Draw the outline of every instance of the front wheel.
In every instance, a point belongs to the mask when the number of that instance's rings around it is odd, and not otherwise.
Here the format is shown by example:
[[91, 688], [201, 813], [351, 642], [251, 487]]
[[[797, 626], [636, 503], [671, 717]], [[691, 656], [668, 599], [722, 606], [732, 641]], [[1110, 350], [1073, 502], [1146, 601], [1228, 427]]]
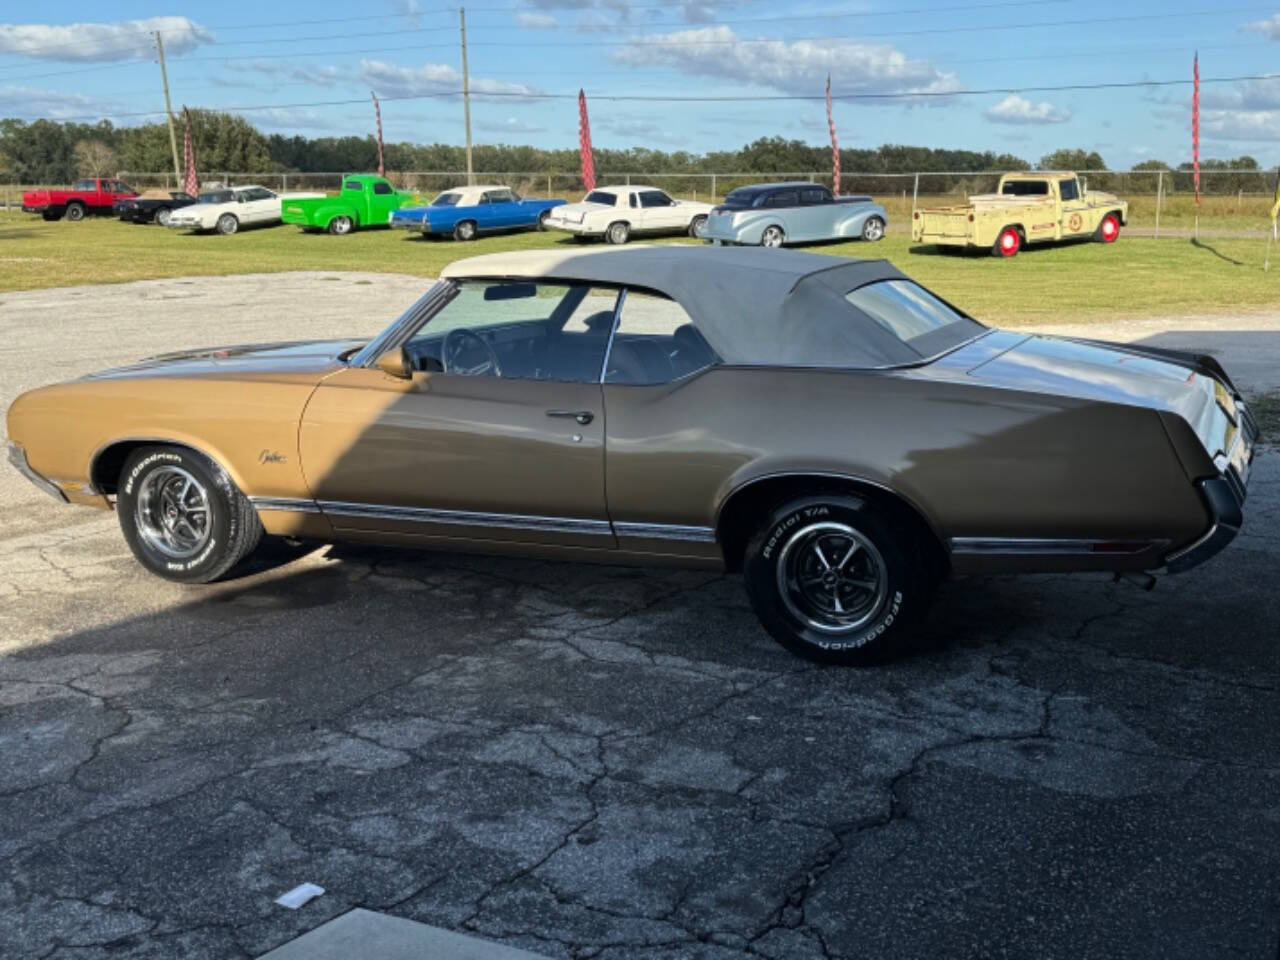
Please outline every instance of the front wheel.
[[785, 236], [781, 228], [775, 225], [772, 225], [765, 228], [762, 234], [761, 241], [761, 245], [765, 247], [775, 248], [783, 246]]
[[876, 242], [883, 238], [885, 229], [885, 224], [883, 220], [878, 217], [870, 217], [864, 224], [861, 234], [863, 241]]
[[151, 572], [170, 580], [191, 583], [208, 583], [224, 575], [254, 549], [264, 533], [255, 509], [220, 467], [188, 448], [164, 445], [139, 448], [127, 460], [118, 483], [117, 512], [124, 537], [138, 561]]
[[159, 208], [154, 215], [154, 222], [161, 226], [168, 227], [171, 216], [171, 210], [168, 208]]
[[807, 659], [828, 663], [855, 664], [882, 658], [909, 637], [911, 625], [926, 609], [937, 576], [926, 561], [927, 552], [904, 536], [903, 527], [866, 500], [854, 496], [831, 494], [797, 499], [784, 504], [769, 514], [747, 546], [744, 562], [745, 581], [752, 605], [765, 628], [785, 648]]
[[475, 222], [467, 220], [463, 220], [457, 224], [454, 231], [454, 239], [461, 242], [467, 242], [475, 239], [477, 230]]
[[328, 232], [332, 235], [346, 235], [352, 232], [353, 226], [352, 218], [347, 216], [336, 216], [330, 222], [328, 226]]
[[1113, 243], [1118, 239], [1120, 232], [1120, 224], [1118, 216], [1114, 213], [1108, 213], [1100, 223], [1095, 234], [1095, 238], [1098, 242], [1107, 243]]
[[222, 235], [231, 235], [237, 233], [239, 226], [239, 222], [237, 217], [232, 214], [223, 214], [218, 219], [216, 225], [217, 232]]
[[78, 203], [72, 203], [67, 206], [65, 214], [67, 220], [75, 222], [83, 220], [87, 214], [84, 206]]

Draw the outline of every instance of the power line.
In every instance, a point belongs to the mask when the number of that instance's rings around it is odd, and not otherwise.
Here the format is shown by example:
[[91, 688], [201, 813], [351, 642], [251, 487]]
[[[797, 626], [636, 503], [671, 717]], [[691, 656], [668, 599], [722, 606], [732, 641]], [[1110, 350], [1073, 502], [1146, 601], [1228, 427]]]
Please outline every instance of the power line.
[[[1179, 86], [1191, 85], [1191, 79], [1164, 79], [1010, 87], [993, 87], [969, 90], [833, 93], [832, 100], [849, 101], [869, 100], [882, 101], [982, 96], [1000, 94], [1038, 93]], [[591, 100], [613, 102], [712, 103], [735, 102], [808, 102], [823, 101], [825, 94], [731, 95], [667, 95], [594, 93]], [[364, 105], [367, 100], [359, 98], [321, 101], [212, 107], [202, 109], [229, 113], [339, 106]], [[504, 92], [471, 93], [477, 97], [501, 100], [577, 100], [578, 93]], [[383, 102], [443, 99], [462, 96], [464, 91], [451, 89], [426, 93], [382, 96]], [[1279, 74], [1201, 77], [1200, 84], [1280, 80]], [[140, 111], [135, 112], [62, 117], [62, 121], [74, 121], [163, 115], [163, 111]]]

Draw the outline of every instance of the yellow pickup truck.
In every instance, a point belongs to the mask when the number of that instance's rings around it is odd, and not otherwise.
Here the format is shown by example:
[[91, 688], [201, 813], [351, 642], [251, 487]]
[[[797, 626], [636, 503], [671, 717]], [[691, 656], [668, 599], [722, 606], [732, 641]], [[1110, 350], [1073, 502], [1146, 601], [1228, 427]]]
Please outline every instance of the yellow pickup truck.
[[1118, 238], [1121, 226], [1127, 223], [1128, 203], [1111, 194], [1087, 191], [1074, 172], [1026, 171], [1002, 175], [996, 193], [970, 196], [968, 204], [918, 209], [913, 213], [912, 241], [935, 245], [986, 248], [995, 256], [1013, 257], [1027, 244], [1089, 237], [1101, 243], [1113, 243]]

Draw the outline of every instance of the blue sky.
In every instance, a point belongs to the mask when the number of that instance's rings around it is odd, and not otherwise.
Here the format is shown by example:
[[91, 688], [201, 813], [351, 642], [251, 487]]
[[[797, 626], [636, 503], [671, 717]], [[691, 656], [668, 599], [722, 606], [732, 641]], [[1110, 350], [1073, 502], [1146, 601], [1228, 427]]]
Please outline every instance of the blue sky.
[[[657, 102], [609, 101], [607, 95], [708, 96], [820, 95], [829, 71], [835, 93], [944, 93], [1001, 88], [1190, 78], [1192, 54], [1198, 47], [1203, 78], [1280, 74], [1280, 1], [1225, 0], [1222, 9], [1189, 2], [1074, 0], [870, 0], [866, 2], [734, 0], [476, 0], [467, 11], [474, 140], [574, 147], [578, 136], [574, 101], [527, 99], [528, 93], [588, 93], [595, 144], [703, 151], [733, 148], [770, 133], [823, 144], [828, 137], [822, 101]], [[463, 142], [462, 108], [456, 96], [397, 100], [459, 89], [458, 9], [422, 0], [316, 0], [270, 4], [240, 0], [195, 5], [174, 0], [52, 1], [39, 6], [39, 21], [0, 23], [0, 116], [91, 119], [106, 116], [123, 125], [161, 117], [126, 116], [164, 108], [148, 29], [164, 32], [174, 103], [214, 108], [297, 104], [381, 95], [387, 140]], [[1190, 86], [1149, 88], [1052, 91], [836, 102], [836, 122], [842, 147], [870, 147], [886, 142], [1013, 152], [1033, 160], [1059, 146], [1097, 149], [1114, 169], [1155, 157], [1175, 164], [1189, 158]], [[1202, 157], [1252, 155], [1266, 165], [1280, 164], [1280, 79], [1209, 83], [1203, 87]], [[264, 130], [315, 136], [371, 133], [372, 109], [359, 106], [286, 106], [243, 113]]]

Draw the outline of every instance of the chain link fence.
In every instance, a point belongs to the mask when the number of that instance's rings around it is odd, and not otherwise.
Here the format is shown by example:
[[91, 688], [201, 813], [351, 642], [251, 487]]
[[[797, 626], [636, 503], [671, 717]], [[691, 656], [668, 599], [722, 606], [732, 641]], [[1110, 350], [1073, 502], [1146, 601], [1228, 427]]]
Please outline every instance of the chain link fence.
[[[1079, 171], [1087, 190], [1111, 192], [1130, 202], [1130, 227], [1178, 231], [1191, 228], [1197, 219], [1208, 229], [1260, 230], [1266, 227], [1276, 188], [1276, 172], [1265, 170], [1201, 170], [1201, 204], [1195, 205], [1192, 171]], [[892, 173], [849, 171], [842, 173], [841, 192], [870, 194], [887, 207], [892, 221], [904, 225], [916, 207], [963, 203], [969, 195], [994, 192], [1003, 171]], [[681, 199], [719, 202], [732, 188], [774, 181], [804, 181], [832, 185], [832, 173], [825, 171], [784, 171], [764, 173], [662, 173], [601, 170], [596, 177], [599, 184], [654, 185]], [[299, 173], [295, 172], [251, 173], [207, 171], [201, 176], [202, 187], [259, 184], [278, 191], [338, 191], [344, 172]], [[580, 199], [586, 190], [577, 172], [476, 172], [475, 183], [509, 186], [522, 195], [564, 197], [572, 201]], [[387, 176], [398, 187], [429, 196], [467, 182], [463, 171], [392, 171]], [[117, 177], [140, 190], [177, 190], [172, 172], [119, 171]], [[33, 187], [11, 181], [0, 188], [0, 202], [6, 210], [20, 209], [22, 192]]]

